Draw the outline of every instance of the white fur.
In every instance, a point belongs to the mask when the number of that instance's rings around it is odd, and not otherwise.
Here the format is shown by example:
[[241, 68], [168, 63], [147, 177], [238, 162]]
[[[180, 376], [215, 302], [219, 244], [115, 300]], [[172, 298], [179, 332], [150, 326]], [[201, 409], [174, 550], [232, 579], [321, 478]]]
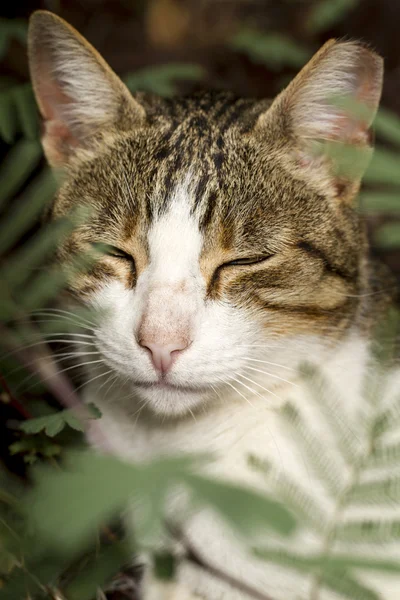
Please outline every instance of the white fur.
[[[96, 403], [102, 411], [102, 424], [116, 455], [135, 461], [187, 452], [211, 452], [215, 458], [208, 468], [209, 474], [258, 488], [264, 492], [283, 475], [289, 476], [303, 489], [314, 497], [327, 524], [336, 510], [330, 495], [315, 475], [282, 421], [279, 409], [289, 398], [300, 408], [317, 439], [328, 445], [334, 443], [324, 421], [318, 417], [318, 409], [296, 377], [296, 368], [304, 358], [318, 364], [335, 387], [337, 394], [331, 409], [340, 414], [352, 437], [364, 412], [361, 396], [361, 384], [368, 354], [365, 343], [353, 332], [334, 354], [319, 337], [305, 336], [281, 340], [273, 338], [262, 332], [248, 313], [223, 303], [205, 301], [205, 291], [198, 264], [202, 241], [196, 222], [187, 209], [189, 189], [186, 183], [176, 190], [170, 210], [156, 221], [149, 235], [150, 264], [140, 276], [135, 290], [126, 290], [117, 282], [110, 283], [95, 299], [96, 306], [107, 308], [108, 312], [96, 334], [97, 342], [107, 363], [121, 375], [111, 389], [95, 380], [85, 389], [85, 400]], [[212, 513], [203, 509], [184, 524], [186, 534], [198, 550], [214, 565], [278, 600], [309, 599], [310, 579], [284, 569], [274, 568], [251, 557], [243, 540], [232, 532]], [[190, 329], [192, 342], [189, 348], [178, 357], [166, 381], [183, 389], [164, 389], [140, 386], [158, 382], [147, 352], [135, 341], [135, 333], [144, 318], [156, 323], [161, 335], [170, 325], [171, 316]], [[192, 600], [197, 597], [209, 600], [248, 600], [246, 596], [185, 563], [180, 570], [177, 587], [150, 582], [145, 591], [146, 600]], [[311, 551], [321, 549], [321, 540], [304, 526], [290, 543], [289, 548]], [[248, 466], [249, 453], [274, 464], [274, 474], [268, 485], [262, 476]], [[382, 600], [397, 600], [400, 596], [400, 582], [387, 579], [370, 585], [380, 591]], [[332, 451], [332, 472], [338, 472], [345, 482], [352, 477], [347, 465]], [[279, 547], [280, 541], [267, 531], [258, 541]], [[156, 416], [150, 420], [139, 411], [144, 405]], [[335, 595], [324, 591], [318, 600], [336, 600]], [[171, 506], [174, 516], [180, 512]]]

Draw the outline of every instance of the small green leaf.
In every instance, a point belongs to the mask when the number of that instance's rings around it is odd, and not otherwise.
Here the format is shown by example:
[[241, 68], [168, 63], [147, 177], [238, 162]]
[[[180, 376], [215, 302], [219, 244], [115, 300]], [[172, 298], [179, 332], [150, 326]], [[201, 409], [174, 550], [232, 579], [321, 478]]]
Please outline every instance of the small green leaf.
[[39, 143], [25, 140], [22, 140], [15, 144], [6, 156], [2, 163], [0, 173], [0, 178], [2, 183], [0, 189], [0, 205], [7, 199], [15, 194], [20, 188], [38, 164], [42, 154], [42, 150]]
[[164, 96], [173, 96], [177, 91], [176, 81], [185, 81], [198, 81], [204, 78], [205, 74], [204, 68], [199, 65], [187, 63], [170, 63], [165, 65], [160, 65], [146, 68], [125, 76], [124, 81], [128, 88], [132, 92], [139, 91], [147, 91]]
[[13, 245], [32, 224], [42, 211], [46, 203], [51, 199], [54, 194], [56, 189], [54, 177], [49, 170], [45, 170], [29, 185], [21, 198], [16, 202], [17, 206], [9, 213], [8, 217], [3, 219], [0, 228], [0, 254]]
[[359, 205], [361, 212], [369, 214], [377, 214], [392, 213], [396, 214], [400, 213], [400, 190], [391, 192], [381, 191], [378, 192], [366, 191], [360, 194]]
[[378, 228], [374, 235], [374, 238], [376, 245], [383, 249], [388, 250], [395, 249], [400, 247], [400, 223], [393, 222], [389, 222]]
[[400, 144], [400, 118], [396, 114], [389, 111], [381, 107], [375, 119], [374, 126], [376, 131], [378, 135], [380, 135], [389, 141], [396, 144]]
[[359, 3], [359, 0], [319, 0], [313, 8], [309, 16], [307, 25], [309, 30], [313, 33], [316, 33], [324, 31], [330, 28], [343, 18], [347, 13]]
[[[45, 433], [50, 437], [54, 437], [64, 429], [66, 422], [65, 415], [62, 415], [62, 413], [48, 417], [48, 421], [45, 427]], [[42, 419], [46, 419], [44, 416]]]
[[96, 405], [92, 403], [91, 403], [86, 404], [86, 405], [88, 409], [91, 414], [91, 418], [96, 419], [100, 419], [102, 416], [102, 414], [100, 410]]
[[5, 142], [9, 144], [13, 143], [18, 127], [18, 118], [17, 111], [13, 97], [9, 90], [0, 91], [0, 136]]
[[38, 114], [32, 88], [30, 84], [27, 84], [18, 86], [12, 90], [12, 92], [18, 115], [19, 123], [23, 133], [28, 139], [34, 140], [38, 138], [39, 128]]
[[85, 431], [85, 427], [84, 423], [80, 420], [70, 411], [65, 411], [63, 415], [64, 420], [66, 424], [67, 424], [73, 429], [77, 431], [83, 432]]
[[207, 505], [216, 510], [233, 527], [243, 534], [251, 534], [261, 526], [273, 529], [284, 535], [292, 533], [296, 525], [293, 515], [280, 503], [250, 489], [243, 488], [236, 485], [206, 478], [198, 475], [189, 474], [185, 476], [185, 480], [194, 494], [194, 501]]
[[257, 63], [261, 63], [266, 65], [273, 70], [277, 70], [281, 69], [285, 66], [290, 66], [296, 68], [303, 66], [310, 56], [310, 52], [292, 39], [280, 33], [271, 33], [267, 34], [249, 29], [243, 29], [231, 40], [230, 47], [247, 55], [250, 59]]
[[399, 167], [400, 161], [400, 156], [398, 153], [384, 149], [380, 147], [375, 149], [369, 166], [364, 176], [364, 181], [370, 183], [386, 184], [395, 185], [400, 185], [400, 171]]
[[170, 553], [166, 552], [156, 552], [153, 557], [154, 559], [154, 572], [157, 579], [164, 580], [170, 580], [174, 578], [176, 570], [176, 560], [174, 556]]

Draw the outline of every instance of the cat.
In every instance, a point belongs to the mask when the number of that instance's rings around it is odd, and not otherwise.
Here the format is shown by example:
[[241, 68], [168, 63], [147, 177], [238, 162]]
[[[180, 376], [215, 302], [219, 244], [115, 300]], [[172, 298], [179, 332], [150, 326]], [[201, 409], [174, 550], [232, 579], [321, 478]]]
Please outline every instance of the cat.
[[[113, 453], [134, 461], [183, 452], [212, 452], [214, 457], [209, 474], [265, 491], [265, 479], [248, 464], [248, 454], [273, 462], [277, 471], [287, 473], [331, 511], [326, 495], [279, 419], [282, 407], [289, 398], [304, 409], [314, 427], [314, 411], [297, 369], [304, 359], [317, 365], [348, 401], [342, 409], [350, 426], [357, 419], [364, 371], [369, 359], [369, 334], [386, 307], [385, 274], [370, 258], [365, 227], [355, 207], [362, 175], [372, 151], [370, 128], [380, 100], [383, 72], [383, 59], [358, 42], [329, 40], [274, 101], [239, 98], [227, 92], [206, 92], [168, 100], [141, 93], [134, 96], [87, 41], [67, 23], [50, 12], [38, 11], [30, 19], [28, 48], [32, 83], [43, 121], [43, 147], [50, 165], [63, 173], [62, 182], [48, 216], [54, 220], [81, 204], [94, 210], [89, 221], [78, 227], [58, 248], [58, 260], [66, 266], [93, 244], [104, 243], [106, 250], [90, 271], [76, 276], [70, 283], [70, 294], [82, 304], [106, 311], [87, 348], [100, 353], [102, 364], [88, 365], [84, 401], [98, 404]], [[186, 536], [212, 565], [275, 600], [325, 600], [339, 597], [317, 581], [267, 564], [250, 556], [240, 540], [208, 511], [200, 511], [183, 525]], [[142, 595], [147, 600], [175, 599], [244, 600], [252, 596], [183, 561], [176, 582], [163, 584], [146, 575]], [[378, 599], [394, 600], [400, 597], [400, 585], [388, 577], [370, 586]], [[334, 149], [351, 148], [355, 157], [349, 169], [339, 164]], [[344, 97], [363, 104], [363, 112], [343, 108], [336, 99]], [[296, 542], [312, 550], [319, 542], [301, 531]], [[330, 435], [315, 421], [315, 437], [328, 445]], [[349, 475], [343, 465], [343, 481]]]

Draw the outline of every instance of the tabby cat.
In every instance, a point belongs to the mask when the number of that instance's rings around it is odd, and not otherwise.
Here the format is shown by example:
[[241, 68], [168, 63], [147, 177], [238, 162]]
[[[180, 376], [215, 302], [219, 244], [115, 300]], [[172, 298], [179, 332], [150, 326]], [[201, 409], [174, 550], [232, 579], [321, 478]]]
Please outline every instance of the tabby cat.
[[[370, 258], [364, 225], [354, 204], [371, 150], [370, 128], [381, 97], [383, 59], [358, 42], [329, 40], [273, 102], [238, 98], [228, 92], [201, 93], [188, 97], [164, 99], [141, 93], [133, 96], [100, 56], [71, 26], [49, 12], [37, 11], [30, 20], [29, 59], [34, 89], [44, 124], [43, 145], [49, 164], [62, 172], [62, 182], [49, 214], [54, 219], [67, 214], [79, 204], [91, 208], [91, 217], [59, 245], [58, 260], [65, 266], [96, 243], [105, 244], [106, 251], [89, 272], [75, 277], [70, 285], [71, 297], [85, 305], [103, 310], [104, 318], [91, 332], [84, 399], [100, 406], [104, 431], [115, 454], [135, 461], [184, 452], [208, 452], [215, 457], [207, 471], [218, 477], [267, 491], [263, 476], [249, 465], [249, 454], [273, 464], [277, 478], [287, 473], [324, 508], [327, 528], [335, 508], [279, 418], [287, 399], [303, 408], [313, 426], [313, 410], [297, 370], [302, 360], [316, 364], [346, 400], [341, 409], [349, 426], [358, 416], [361, 381], [368, 360], [370, 329], [382, 313], [384, 280]], [[283, 568], [273, 568], [251, 556], [240, 538], [232, 533], [211, 513], [203, 509], [182, 524], [185, 534], [211, 564], [274, 600], [332, 600], [338, 597], [320, 581]], [[183, 561], [175, 583], [163, 584], [145, 576], [142, 593], [146, 600], [176, 599], [241, 600], [253, 597]], [[376, 582], [370, 576], [371, 598], [400, 599], [400, 583], [387, 577]], [[296, 535], [296, 548], [313, 551], [320, 541], [305, 529]], [[315, 423], [315, 437], [329, 445], [329, 433]], [[348, 166], [338, 159], [341, 147], [352, 152]], [[362, 111], [349, 108], [339, 97], [364, 106]], [[89, 353], [94, 350], [101, 359], [91, 361]], [[343, 483], [351, 475], [342, 467]]]

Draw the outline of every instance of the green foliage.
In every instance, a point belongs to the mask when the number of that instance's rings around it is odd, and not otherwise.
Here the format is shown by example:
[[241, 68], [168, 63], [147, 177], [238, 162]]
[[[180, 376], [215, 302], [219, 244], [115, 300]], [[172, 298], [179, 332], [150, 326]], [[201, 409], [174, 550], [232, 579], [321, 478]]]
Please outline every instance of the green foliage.
[[42, 457], [46, 459], [50, 459], [58, 457], [61, 452], [61, 445], [53, 443], [45, 436], [36, 436], [34, 437], [26, 437], [15, 442], [9, 446], [10, 455], [22, 454], [25, 462], [29, 464], [32, 464]]
[[3, 59], [8, 49], [10, 42], [14, 39], [19, 41], [20, 43], [25, 44], [26, 43], [27, 25], [26, 21], [21, 19], [10, 19], [0, 18], [0, 60]]
[[[66, 409], [56, 413], [36, 418], [30, 419], [21, 423], [20, 427], [25, 433], [34, 434], [44, 431], [48, 437], [54, 437], [63, 430], [66, 425], [78, 431], [85, 431], [85, 424], [79, 420], [75, 413], [70, 409]], [[89, 405], [94, 418], [100, 418], [101, 414], [98, 409], [98, 408], [93, 405]]]
[[[98, 456], [90, 451], [71, 454], [69, 461], [69, 468], [55, 475], [48, 467], [36, 471], [36, 486], [28, 499], [29, 515], [34, 521], [43, 546], [56, 547], [59, 552], [76, 553], [91, 537], [101, 523], [117, 514], [130, 501], [146, 508], [135, 531], [137, 544], [145, 546], [154, 534], [162, 530], [165, 516], [165, 502], [171, 490], [183, 485], [190, 490], [196, 505], [208, 506], [219, 513], [235, 528], [243, 534], [250, 532], [258, 523], [287, 536], [295, 527], [294, 519], [284, 507], [255, 492], [195, 474], [205, 457], [184, 457], [160, 459], [144, 465], [137, 465], [125, 462], [113, 457]], [[251, 507], [252, 510], [243, 511], [243, 506]], [[63, 503], [62, 498], [68, 498], [68, 503]]]
[[307, 23], [309, 31], [315, 34], [327, 30], [343, 18], [347, 12], [356, 7], [360, 0], [318, 0], [315, 6], [311, 10]]
[[177, 81], [199, 81], [203, 79], [205, 75], [205, 71], [200, 65], [187, 63], [169, 63], [169, 64], [150, 67], [142, 69], [132, 74], [126, 75], [123, 79], [128, 88], [133, 92], [140, 91], [145, 91], [150, 92], [164, 96], [171, 96], [177, 93]]
[[18, 134], [22, 134], [29, 139], [34, 140], [38, 137], [39, 127], [36, 106], [31, 85], [27, 84], [18, 85], [13, 82], [3, 81], [3, 85], [0, 88], [0, 136], [8, 143], [12, 144]]
[[286, 66], [300, 68], [310, 57], [310, 51], [304, 48], [293, 40], [280, 33], [272, 33], [266, 34], [250, 29], [243, 29], [232, 39], [230, 45], [232, 49], [239, 51], [247, 55], [254, 62], [264, 64], [273, 70], [280, 70]]
[[[343, 412], [345, 404], [315, 368], [305, 364], [302, 373], [303, 382], [308, 390], [307, 399], [313, 408], [313, 417], [306, 419], [301, 405], [288, 402], [281, 414], [282, 423], [305, 459], [311, 480], [319, 484], [311, 484], [313, 495], [309, 495], [306, 488], [271, 464], [252, 456], [249, 464], [263, 475], [271, 492], [291, 509], [307, 536], [316, 537], [320, 551], [315, 553], [305, 553], [301, 545], [297, 549], [296, 544], [286, 549], [272, 540], [269, 546], [255, 549], [255, 554], [266, 561], [282, 568], [282, 578], [285, 571], [295, 571], [311, 579], [316, 598], [323, 588], [335, 592], [338, 598], [379, 600], [380, 596], [362, 579], [362, 571], [400, 573], [400, 561], [395, 560], [383, 544], [400, 539], [400, 523], [389, 510], [400, 502], [400, 483], [395, 471], [387, 468], [398, 452], [398, 443], [393, 445], [389, 434], [394, 421], [386, 415], [398, 413], [399, 399], [391, 395], [382, 397], [390, 375], [384, 368], [371, 364], [371, 373], [366, 384], [367, 395], [356, 400], [359, 408], [352, 419]], [[329, 505], [318, 491], [320, 485], [329, 498]], [[368, 513], [368, 507], [373, 507], [374, 513]], [[358, 515], [349, 519], [348, 514]], [[319, 431], [319, 438], [314, 432]]]

